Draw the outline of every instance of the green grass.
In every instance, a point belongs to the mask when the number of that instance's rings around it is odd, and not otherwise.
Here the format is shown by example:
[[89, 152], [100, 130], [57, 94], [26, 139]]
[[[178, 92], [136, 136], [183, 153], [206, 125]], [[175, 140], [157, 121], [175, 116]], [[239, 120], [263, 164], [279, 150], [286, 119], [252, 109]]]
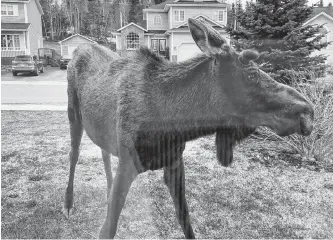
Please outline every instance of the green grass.
[[[197, 238], [333, 238], [333, 180], [332, 168], [319, 166], [314, 168], [308, 164], [293, 160], [293, 155], [287, 155], [277, 149], [276, 143], [248, 139], [235, 149], [235, 163], [229, 168], [221, 167], [215, 159], [214, 137], [207, 137], [188, 143], [184, 154], [186, 177], [186, 192], [193, 227]], [[68, 122], [66, 112], [54, 112], [2, 111], [1, 198], [1, 238], [96, 238], [106, 215], [106, 182], [100, 150], [84, 135], [79, 163], [77, 167], [74, 190], [75, 199], [74, 213], [68, 220], [62, 215], [61, 211], [69, 170], [68, 156], [70, 139]], [[167, 189], [163, 184], [162, 171], [147, 172], [138, 176], [132, 186], [120, 218], [116, 238], [184, 238], [183, 234], [175, 216], [174, 208]], [[112, 156], [112, 173], [116, 171], [118, 160]]]

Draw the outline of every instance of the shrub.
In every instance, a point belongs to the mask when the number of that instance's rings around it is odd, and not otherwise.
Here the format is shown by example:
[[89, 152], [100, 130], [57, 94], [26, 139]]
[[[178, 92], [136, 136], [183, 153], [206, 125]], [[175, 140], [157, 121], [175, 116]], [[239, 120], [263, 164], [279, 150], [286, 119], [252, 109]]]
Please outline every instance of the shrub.
[[261, 139], [279, 141], [281, 144], [282, 148], [290, 150], [295, 153], [297, 153], [305, 160], [319, 161], [324, 164], [333, 164], [333, 76], [330, 76], [325, 79], [317, 79], [310, 83], [300, 83], [298, 79], [293, 81], [293, 86], [310, 100], [314, 105], [315, 114], [313, 131], [310, 135], [306, 137], [296, 134], [291, 135], [287, 137], [281, 137], [279, 136], [269, 129], [265, 128], [261, 128], [257, 131], [261, 137]]

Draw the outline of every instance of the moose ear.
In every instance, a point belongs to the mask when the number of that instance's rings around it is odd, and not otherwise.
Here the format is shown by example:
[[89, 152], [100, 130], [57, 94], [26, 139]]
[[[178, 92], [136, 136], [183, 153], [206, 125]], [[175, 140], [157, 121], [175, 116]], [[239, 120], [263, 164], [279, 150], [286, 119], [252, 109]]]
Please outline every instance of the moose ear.
[[190, 18], [189, 17], [188, 22], [189, 28], [193, 39], [202, 52], [206, 54], [208, 56], [212, 56], [222, 51], [221, 47], [226, 43], [225, 39], [223, 39], [217, 31], [212, 28], [206, 26], [201, 22], [197, 20]]

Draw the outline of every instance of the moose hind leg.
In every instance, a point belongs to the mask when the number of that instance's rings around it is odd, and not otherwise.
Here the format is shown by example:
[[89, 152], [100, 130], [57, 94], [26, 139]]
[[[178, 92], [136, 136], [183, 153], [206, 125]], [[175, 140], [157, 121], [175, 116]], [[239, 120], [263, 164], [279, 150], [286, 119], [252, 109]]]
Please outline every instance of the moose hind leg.
[[177, 167], [164, 167], [164, 181], [168, 188], [174, 203], [175, 208], [178, 221], [182, 228], [186, 239], [194, 239], [195, 237], [190, 221], [188, 208], [185, 196], [185, 183], [184, 166], [183, 159], [181, 158]]
[[83, 130], [83, 128], [81, 120], [77, 111], [70, 107], [68, 109], [68, 115], [70, 126], [71, 148], [69, 156], [70, 163], [70, 167], [69, 178], [67, 187], [65, 195], [65, 199], [63, 213], [68, 217], [69, 217], [71, 209], [73, 208], [73, 190], [74, 178], [75, 170], [79, 155], [79, 149], [81, 141]]

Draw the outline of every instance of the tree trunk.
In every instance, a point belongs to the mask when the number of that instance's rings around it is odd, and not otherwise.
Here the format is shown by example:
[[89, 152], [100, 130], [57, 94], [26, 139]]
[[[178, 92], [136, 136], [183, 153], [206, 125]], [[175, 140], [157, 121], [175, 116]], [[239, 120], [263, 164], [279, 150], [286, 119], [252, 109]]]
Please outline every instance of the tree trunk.
[[49, 6], [50, 23], [51, 36], [51, 40], [55, 39], [54, 38], [53, 27], [53, 22], [52, 11], [51, 0], [48, 0]]

